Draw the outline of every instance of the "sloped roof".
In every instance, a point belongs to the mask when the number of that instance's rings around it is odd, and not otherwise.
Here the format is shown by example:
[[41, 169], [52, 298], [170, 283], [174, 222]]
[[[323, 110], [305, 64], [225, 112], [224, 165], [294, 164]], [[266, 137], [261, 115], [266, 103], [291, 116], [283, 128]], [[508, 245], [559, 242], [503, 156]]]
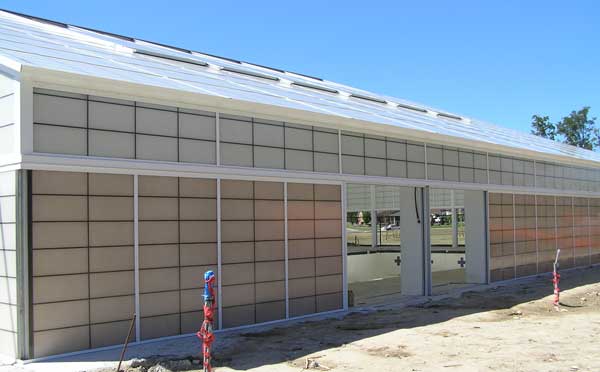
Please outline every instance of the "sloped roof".
[[459, 139], [508, 147], [555, 156], [600, 162], [600, 154], [459, 115], [449, 113], [394, 97], [381, 95], [329, 81], [296, 73], [141, 40], [6, 11], [0, 11], [0, 56], [26, 66], [122, 81], [293, 109], [387, 125], [418, 132], [454, 137]]

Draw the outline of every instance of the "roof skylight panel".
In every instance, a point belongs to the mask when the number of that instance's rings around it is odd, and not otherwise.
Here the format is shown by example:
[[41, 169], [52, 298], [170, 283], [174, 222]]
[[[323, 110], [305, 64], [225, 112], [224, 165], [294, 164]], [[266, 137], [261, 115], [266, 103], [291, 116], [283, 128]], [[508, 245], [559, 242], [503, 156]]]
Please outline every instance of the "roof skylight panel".
[[399, 108], [405, 109], [409, 110], [423, 113], [427, 113], [427, 110], [423, 108], [415, 106], [399, 103], [398, 103], [395, 105]]
[[248, 70], [239, 69], [230, 67], [221, 67], [221, 71], [229, 72], [231, 73], [235, 73], [247, 76], [275, 81], [281, 80], [277, 77]]
[[383, 104], [387, 104], [387, 101], [376, 97], [369, 96], [353, 93], [352, 94], [351, 92], [350, 97], [354, 98], [368, 101]]
[[437, 116], [440, 117], [456, 120], [462, 120], [462, 117], [455, 115], [447, 113], [441, 112], [437, 113]]
[[306, 83], [302, 82], [294, 81], [291, 84], [297, 86], [314, 90], [322, 91], [323, 92], [335, 94], [339, 93], [339, 91], [337, 90], [321, 86]]
[[148, 50], [142, 49], [135, 49], [134, 52], [136, 54], [144, 55], [157, 58], [161, 58], [169, 60], [181, 62], [206, 67], [208, 67], [208, 63], [197, 59], [182, 57], [184, 56], [177, 56], [169, 54], [165, 54]]

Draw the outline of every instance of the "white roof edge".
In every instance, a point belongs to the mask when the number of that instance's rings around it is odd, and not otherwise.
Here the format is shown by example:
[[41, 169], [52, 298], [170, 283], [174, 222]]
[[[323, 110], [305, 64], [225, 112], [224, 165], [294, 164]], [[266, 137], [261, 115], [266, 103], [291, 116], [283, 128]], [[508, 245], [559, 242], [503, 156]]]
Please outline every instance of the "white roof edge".
[[14, 60], [4, 56], [0, 55], [0, 72], [10, 76], [12, 79], [20, 80], [20, 77], [23, 66], [22, 64]]
[[404, 128], [386, 124], [284, 107], [179, 90], [118, 80], [104, 78], [24, 65], [20, 73], [37, 87], [132, 100], [144, 100], [149, 103], [178, 106], [184, 108], [197, 108], [241, 115], [255, 115], [262, 118], [284, 121], [294, 121], [298, 123], [399, 138], [403, 139], [463, 148], [481, 152], [494, 153], [540, 161], [557, 162], [568, 165], [600, 168], [600, 162], [563, 155], [554, 155], [533, 150], [526, 150], [483, 141], [433, 133], [423, 130]]

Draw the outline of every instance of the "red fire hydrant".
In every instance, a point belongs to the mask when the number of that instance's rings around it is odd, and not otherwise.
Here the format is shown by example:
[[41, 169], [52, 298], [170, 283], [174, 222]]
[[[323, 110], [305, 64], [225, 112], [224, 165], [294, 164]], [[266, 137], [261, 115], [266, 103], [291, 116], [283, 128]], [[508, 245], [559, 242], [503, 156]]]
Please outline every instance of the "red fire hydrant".
[[197, 337], [202, 341], [203, 362], [204, 372], [212, 372], [211, 361], [211, 345], [214, 341], [213, 325], [214, 317], [214, 311], [216, 307], [216, 302], [214, 292], [214, 288], [215, 276], [213, 271], [207, 271], [204, 275], [204, 308], [203, 306], [204, 314], [204, 320], [200, 329], [197, 333]]

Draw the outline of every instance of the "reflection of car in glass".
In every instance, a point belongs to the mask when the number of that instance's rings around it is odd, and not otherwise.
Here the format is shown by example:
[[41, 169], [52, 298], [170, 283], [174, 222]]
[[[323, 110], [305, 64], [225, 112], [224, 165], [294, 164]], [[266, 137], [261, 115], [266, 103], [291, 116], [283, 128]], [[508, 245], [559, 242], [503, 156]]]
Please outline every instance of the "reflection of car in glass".
[[383, 231], [399, 230], [400, 228], [400, 226], [392, 224], [388, 224], [390, 225], [382, 226], [380, 230]]

